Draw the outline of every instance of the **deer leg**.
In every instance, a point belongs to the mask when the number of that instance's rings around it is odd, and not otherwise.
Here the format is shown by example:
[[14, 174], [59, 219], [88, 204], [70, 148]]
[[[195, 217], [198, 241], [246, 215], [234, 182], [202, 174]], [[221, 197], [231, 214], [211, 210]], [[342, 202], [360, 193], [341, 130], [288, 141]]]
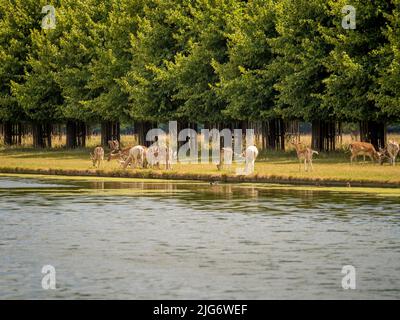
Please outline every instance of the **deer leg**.
[[123, 164], [123, 169], [127, 169], [126, 168], [132, 160], [132, 156], [130, 154]]
[[308, 171], [307, 160], [307, 159], [304, 160], [305, 169], [306, 173]]
[[[374, 159], [372, 155], [368, 155], [371, 160], [371, 162], [374, 162]], [[364, 155], [364, 157], [365, 157], [365, 156]], [[365, 161], [365, 160], [364, 159], [364, 161]]]

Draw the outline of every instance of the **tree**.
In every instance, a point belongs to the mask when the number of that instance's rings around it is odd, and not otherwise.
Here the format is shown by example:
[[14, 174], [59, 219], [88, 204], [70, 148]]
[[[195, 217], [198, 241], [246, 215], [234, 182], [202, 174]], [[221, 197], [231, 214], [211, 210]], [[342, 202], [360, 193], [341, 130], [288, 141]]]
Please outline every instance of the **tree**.
[[60, 88], [57, 84], [54, 79], [55, 66], [52, 60], [57, 51], [56, 47], [51, 42], [45, 33], [53, 31], [36, 30], [32, 30], [31, 35], [31, 49], [26, 61], [27, 66], [21, 83], [12, 82], [12, 92], [18, 103], [32, 123], [33, 129], [34, 147], [40, 147], [51, 146], [51, 140], [52, 124], [59, 122], [62, 117], [62, 113], [61, 108], [63, 104], [63, 99]]
[[235, 21], [237, 17], [243, 10], [243, 2], [230, 0], [213, 1], [207, 0], [200, 0], [189, 5], [187, 13], [175, 7], [170, 19], [180, 27], [180, 43], [184, 46], [182, 50], [176, 53], [173, 59], [166, 62], [166, 68], [156, 68], [157, 76], [170, 88], [174, 88], [172, 99], [179, 102], [179, 106], [176, 111], [177, 116], [187, 119], [191, 122], [203, 122], [211, 123], [229, 121], [229, 113], [223, 115], [222, 111], [226, 108], [226, 103], [217, 93], [216, 86], [221, 80], [214, 67], [228, 62], [228, 34], [232, 33], [229, 21]]
[[68, 139], [70, 148], [80, 144], [84, 146], [84, 138], [86, 134], [86, 123], [102, 121], [102, 112], [96, 107], [87, 102], [99, 96], [101, 92], [101, 88], [90, 87], [92, 75], [91, 69], [93, 61], [98, 58], [97, 55], [104, 46], [104, 33], [106, 28], [103, 23], [108, 19], [108, 14], [112, 7], [112, 0], [81, 0], [77, 1], [73, 0], [63, 1], [63, 3], [58, 10], [57, 27], [63, 32], [58, 41], [56, 59], [57, 70], [55, 74], [55, 80], [61, 89], [64, 100], [62, 111], [64, 117], [67, 121], [67, 130], [70, 134]]
[[275, 1], [256, 0], [247, 3], [246, 7], [235, 15], [231, 15], [229, 22], [232, 33], [228, 35], [228, 61], [223, 64], [213, 63], [219, 77], [219, 81], [216, 86], [217, 94], [228, 103], [223, 114], [233, 119], [249, 121], [269, 121], [264, 125], [270, 129], [266, 135], [269, 148], [284, 148], [284, 125], [281, 119], [277, 119], [277, 115], [275, 111], [275, 102], [277, 91], [273, 88], [279, 76], [271, 65], [275, 58], [269, 41], [278, 36], [276, 29]]
[[95, 31], [99, 39], [103, 39], [103, 45], [96, 48], [96, 54], [89, 67], [90, 77], [86, 87], [94, 93], [90, 98], [82, 102], [87, 107], [99, 114], [103, 122], [103, 144], [106, 144], [108, 140], [113, 139], [119, 140], [119, 122], [122, 120], [127, 120], [132, 118], [129, 100], [129, 94], [122, 89], [122, 79], [128, 71], [133, 58], [130, 41], [132, 36], [137, 32], [140, 19], [143, 13], [144, 0], [112, 0], [111, 7], [107, 19], [97, 23], [95, 27]]
[[321, 97], [323, 102], [321, 108], [333, 108], [335, 116], [346, 121], [361, 122], [360, 133], [362, 140], [372, 142], [376, 147], [385, 146], [385, 123], [387, 119], [379, 108], [371, 95], [374, 91], [376, 86], [376, 77], [382, 65], [381, 57], [377, 53], [385, 46], [386, 40], [382, 30], [387, 22], [383, 14], [391, 11], [392, 3], [386, 0], [370, 2], [361, 0], [352, 2], [356, 10], [356, 29], [346, 30], [342, 28], [340, 11], [348, 3], [344, 1], [329, 1], [332, 14], [340, 17], [336, 19], [334, 28], [324, 30], [325, 39], [335, 47], [324, 62], [324, 66], [329, 70], [329, 76], [324, 80], [325, 90]]
[[369, 93], [369, 98], [375, 100], [380, 112], [379, 117], [392, 122], [399, 121], [400, 117], [400, 33], [399, 29], [400, 21], [400, 0], [392, 0], [393, 9], [392, 12], [387, 12], [384, 16], [388, 23], [386, 25], [384, 32], [387, 41], [383, 47], [377, 51], [377, 56], [379, 59], [379, 67], [374, 79], [376, 87], [374, 91]]
[[1, 0], [0, 3], [0, 119], [4, 124], [4, 136], [6, 144], [12, 144], [12, 137], [15, 133], [12, 129], [15, 124], [27, 119], [25, 112], [20, 106], [15, 96], [12, 95], [12, 83], [20, 83], [24, 81], [23, 77], [27, 66], [27, 58], [31, 45], [31, 39], [30, 34], [32, 29], [39, 29], [42, 17], [40, 4], [34, 0]]
[[276, 112], [286, 119], [299, 119], [312, 122], [313, 126], [312, 147], [318, 150], [330, 150], [335, 148], [335, 116], [332, 109], [329, 105], [322, 106], [320, 94], [324, 93], [325, 87], [324, 80], [329, 74], [324, 62], [333, 46], [326, 41], [321, 30], [322, 26], [329, 29], [333, 23], [325, 0], [284, 0], [277, 3], [277, 25], [278, 37], [270, 41], [273, 49], [277, 56], [272, 66], [279, 78], [275, 86], [279, 93], [276, 101], [277, 105]]

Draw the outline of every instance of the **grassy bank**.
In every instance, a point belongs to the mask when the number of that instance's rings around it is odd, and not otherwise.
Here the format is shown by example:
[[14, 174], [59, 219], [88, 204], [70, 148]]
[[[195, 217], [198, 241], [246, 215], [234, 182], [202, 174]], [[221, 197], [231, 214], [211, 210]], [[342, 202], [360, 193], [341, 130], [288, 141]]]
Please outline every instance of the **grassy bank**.
[[116, 161], [109, 162], [105, 161], [100, 169], [94, 169], [89, 158], [89, 149], [67, 150], [60, 149], [42, 150], [14, 148], [0, 150], [0, 172], [5, 173], [46, 174], [67, 175], [121, 177], [190, 180], [241, 182], [253, 182], [339, 186], [347, 186], [349, 182], [351, 186], [386, 187], [400, 187], [400, 165], [393, 167], [386, 164], [382, 166], [368, 162], [360, 162], [351, 166], [348, 159], [348, 154], [342, 153], [320, 154], [314, 161], [314, 172], [299, 171], [298, 160], [293, 152], [286, 152], [262, 153], [256, 164], [256, 171], [254, 175], [246, 176], [236, 176], [234, 169], [218, 171], [215, 165], [209, 164], [175, 164], [172, 171], [143, 169], [135, 170], [130, 169], [122, 170]]

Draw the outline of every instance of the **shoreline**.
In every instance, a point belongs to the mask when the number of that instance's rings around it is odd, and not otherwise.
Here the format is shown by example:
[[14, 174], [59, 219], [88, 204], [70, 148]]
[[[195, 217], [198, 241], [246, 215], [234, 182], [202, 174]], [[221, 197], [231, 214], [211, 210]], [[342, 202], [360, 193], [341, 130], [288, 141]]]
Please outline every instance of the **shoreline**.
[[106, 171], [99, 169], [76, 170], [56, 169], [33, 169], [17, 167], [13, 168], [5, 167], [0, 167], [0, 174], [27, 174], [41, 175], [64, 176], [89, 177], [116, 178], [125, 178], [146, 179], [161, 180], [184, 181], [219, 182], [224, 183], [255, 183], [291, 185], [301, 186], [342, 187], [349, 187], [349, 182], [351, 187], [372, 188], [400, 188], [400, 182], [391, 182], [367, 180], [322, 179], [320, 178], [301, 178], [273, 175], [253, 174], [255, 175], [242, 176], [224, 173], [218, 174], [179, 173], [175, 172], [159, 171], [124, 171], [120, 170], [110, 171]]

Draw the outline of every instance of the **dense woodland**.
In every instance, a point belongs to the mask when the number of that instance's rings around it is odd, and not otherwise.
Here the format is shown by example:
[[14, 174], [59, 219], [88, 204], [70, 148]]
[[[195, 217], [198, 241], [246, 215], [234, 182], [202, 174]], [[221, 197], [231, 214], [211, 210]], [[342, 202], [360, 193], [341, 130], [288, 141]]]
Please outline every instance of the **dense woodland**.
[[[255, 123], [261, 128], [266, 147], [274, 149], [284, 148], [284, 135], [299, 121], [312, 122], [313, 148], [320, 150], [335, 149], [335, 138], [344, 122], [359, 124], [361, 139], [377, 145], [385, 144], [386, 126], [400, 121], [400, 0], [186, 0], [0, 0], [0, 118], [5, 144], [19, 144], [24, 133], [32, 132], [35, 147], [51, 147], [51, 134], [57, 125], [67, 129], [67, 147], [84, 146], [88, 127], [101, 124], [102, 143], [119, 138], [121, 123], [132, 123], [142, 143], [147, 129], [172, 120], [178, 121], [180, 127], [248, 128]], [[42, 7], [49, 4], [56, 8], [56, 28], [42, 29]], [[344, 29], [342, 7], [349, 4], [356, 8], [356, 29]]]

